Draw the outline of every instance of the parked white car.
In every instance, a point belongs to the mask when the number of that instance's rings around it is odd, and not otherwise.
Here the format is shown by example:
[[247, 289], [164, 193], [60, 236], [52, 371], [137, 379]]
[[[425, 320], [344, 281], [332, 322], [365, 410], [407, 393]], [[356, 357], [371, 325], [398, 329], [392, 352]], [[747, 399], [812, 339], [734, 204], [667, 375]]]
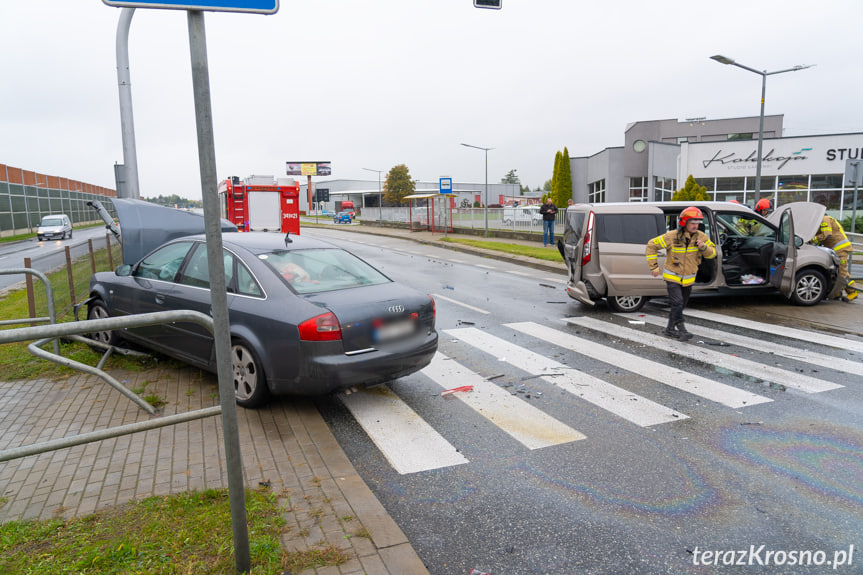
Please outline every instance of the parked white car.
[[525, 205], [527, 206], [508, 207], [504, 208], [502, 218], [503, 223], [509, 225], [514, 223], [521, 225], [538, 225], [542, 220], [542, 216], [539, 211], [540, 205]]

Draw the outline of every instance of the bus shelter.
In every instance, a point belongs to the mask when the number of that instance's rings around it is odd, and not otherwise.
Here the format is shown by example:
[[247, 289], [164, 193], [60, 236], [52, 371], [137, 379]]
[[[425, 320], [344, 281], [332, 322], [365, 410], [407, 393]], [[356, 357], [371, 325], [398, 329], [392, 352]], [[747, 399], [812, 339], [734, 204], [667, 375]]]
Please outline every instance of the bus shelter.
[[409, 218], [411, 231], [427, 231], [443, 233], [452, 232], [452, 199], [455, 194], [429, 193], [406, 195], [404, 199], [409, 200]]

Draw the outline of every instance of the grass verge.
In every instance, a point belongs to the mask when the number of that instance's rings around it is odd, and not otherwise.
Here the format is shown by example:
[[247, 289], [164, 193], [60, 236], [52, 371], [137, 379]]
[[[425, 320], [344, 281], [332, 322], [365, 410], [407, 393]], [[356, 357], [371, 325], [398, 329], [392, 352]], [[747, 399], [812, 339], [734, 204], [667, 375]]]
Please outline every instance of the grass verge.
[[497, 241], [489, 241], [460, 238], [448, 237], [439, 239], [441, 241], [466, 245], [515, 255], [526, 256], [546, 261], [559, 262], [563, 262], [560, 254], [556, 247], [526, 246], [528, 245], [506, 243]]
[[[15, 521], [0, 525], [0, 573], [151, 574], [235, 574], [229, 497], [226, 489], [211, 489], [170, 496], [156, 496], [71, 520]], [[304, 551], [284, 552], [279, 538], [287, 530], [282, 507], [273, 493], [266, 489], [245, 491], [252, 574], [278, 574], [287, 569], [294, 574], [309, 567], [339, 565], [350, 559], [344, 551], [330, 545]]]
[[[32, 356], [27, 349], [28, 342], [0, 345], [0, 371], [5, 381], [11, 381], [66, 377], [77, 373], [75, 370]], [[53, 290], [58, 323], [73, 321], [72, 301], [67, 272], [64, 267], [58, 271], [47, 274]], [[10, 320], [29, 317], [26, 289], [7, 292], [0, 300], [0, 320]], [[108, 360], [107, 369], [121, 369], [138, 372], [165, 364], [165, 359], [157, 356], [138, 358], [116, 354]], [[92, 273], [89, 255], [72, 262], [76, 301], [81, 301], [86, 298], [89, 279]], [[101, 356], [82, 343], [64, 342], [60, 346], [62, 356], [90, 365], [96, 365]], [[37, 316], [44, 317], [48, 315], [45, 291], [42, 282], [34, 278], [34, 289]], [[107, 249], [95, 250], [96, 270], [109, 270]], [[115, 263], [119, 261], [119, 248], [115, 246]], [[10, 329], [28, 324], [4, 326], [0, 329]], [[86, 313], [86, 309], [82, 309], [82, 320]], [[51, 344], [46, 344], [45, 349], [51, 349]]]

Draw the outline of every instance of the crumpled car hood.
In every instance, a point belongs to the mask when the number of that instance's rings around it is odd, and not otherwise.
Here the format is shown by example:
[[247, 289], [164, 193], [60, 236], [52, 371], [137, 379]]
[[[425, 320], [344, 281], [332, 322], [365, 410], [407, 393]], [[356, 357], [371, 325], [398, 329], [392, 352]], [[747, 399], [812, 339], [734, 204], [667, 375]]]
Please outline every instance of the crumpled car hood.
[[[119, 219], [124, 264], [134, 264], [151, 251], [162, 244], [175, 238], [205, 232], [205, 224], [203, 214], [189, 212], [162, 206], [141, 200], [124, 198], [111, 198]], [[222, 232], [237, 232], [237, 226], [222, 218], [221, 223]]]

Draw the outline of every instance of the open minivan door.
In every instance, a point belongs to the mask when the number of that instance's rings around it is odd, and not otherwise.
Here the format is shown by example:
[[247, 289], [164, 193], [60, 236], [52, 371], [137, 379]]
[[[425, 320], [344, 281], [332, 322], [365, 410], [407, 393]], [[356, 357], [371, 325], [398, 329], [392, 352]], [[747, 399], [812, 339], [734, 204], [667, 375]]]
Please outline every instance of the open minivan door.
[[797, 249], [792, 210], [788, 209], [782, 212], [780, 217], [777, 234], [777, 239], [774, 245], [774, 251], [770, 267], [770, 284], [778, 289], [786, 297], [790, 299], [795, 286]]
[[567, 266], [569, 278], [567, 285], [567, 292], [570, 297], [590, 306], [596, 305], [589, 294], [583, 279], [583, 271], [584, 257], [590, 258], [593, 242], [592, 234], [595, 221], [595, 214], [586, 206], [568, 207], [565, 213], [565, 230], [562, 236], [558, 238], [557, 247]]

